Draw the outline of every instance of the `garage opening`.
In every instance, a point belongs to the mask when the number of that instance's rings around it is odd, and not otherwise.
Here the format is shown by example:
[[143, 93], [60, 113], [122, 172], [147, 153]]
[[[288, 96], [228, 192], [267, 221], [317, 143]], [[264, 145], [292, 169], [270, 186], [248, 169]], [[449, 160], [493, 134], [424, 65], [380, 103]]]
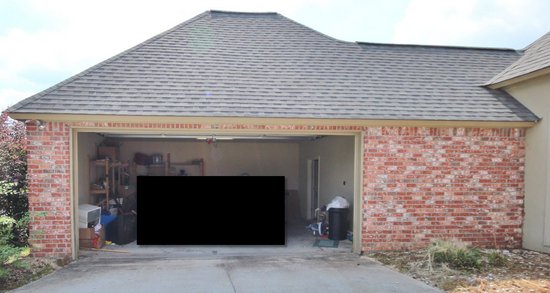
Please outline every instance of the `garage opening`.
[[[209, 134], [201, 135], [173, 134], [169, 135], [145, 133], [76, 132], [75, 177], [75, 225], [79, 230], [79, 239], [74, 239], [81, 249], [105, 245], [103, 239], [115, 243], [102, 247], [110, 249], [148, 249], [137, 245], [131, 235], [115, 235], [131, 228], [135, 223], [128, 214], [132, 212], [135, 202], [137, 176], [285, 176], [286, 250], [315, 250], [324, 244], [337, 245], [337, 250], [352, 251], [354, 225], [358, 225], [354, 209], [356, 203], [358, 158], [356, 135], [225, 135]], [[337, 197], [348, 204], [345, 215], [339, 214], [340, 223], [334, 224], [327, 217], [331, 211], [324, 210]], [[96, 206], [100, 206], [103, 230], [94, 234], [90, 227], [97, 223], [88, 215]], [[326, 233], [331, 224], [340, 230], [344, 229], [345, 238], [333, 242]], [[127, 220], [129, 228], [119, 222]], [[162, 204], [170, 203], [159, 203], [159, 212], [162, 212]], [[176, 227], [185, 227], [177, 223], [171, 223]], [[254, 233], [269, 233], [269, 231], [254, 231]], [[250, 219], [257, 222], [261, 225], [261, 219]], [[324, 220], [327, 225], [316, 225]], [[91, 238], [100, 236], [95, 242]], [[323, 230], [319, 236], [319, 227]]]

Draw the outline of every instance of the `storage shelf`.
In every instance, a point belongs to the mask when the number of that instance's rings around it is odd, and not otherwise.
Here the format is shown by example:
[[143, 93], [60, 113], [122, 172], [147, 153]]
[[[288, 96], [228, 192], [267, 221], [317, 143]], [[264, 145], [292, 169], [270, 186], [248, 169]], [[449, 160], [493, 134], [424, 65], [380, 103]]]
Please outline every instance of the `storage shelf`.
[[[199, 172], [200, 176], [205, 176], [204, 167], [204, 159], [196, 159], [184, 162], [171, 162], [171, 158], [170, 153], [166, 153], [166, 159], [163, 163], [149, 164], [148, 167], [150, 172], [154, 169], [154, 175], [157, 176], [163, 176], [161, 175], [167, 176], [171, 174], [171, 169], [175, 166], [195, 166], [199, 167]], [[162, 168], [164, 170], [158, 170]], [[151, 172], [149, 175], [151, 176]]]
[[[122, 181], [121, 177], [124, 170], [128, 168], [129, 162], [113, 161], [108, 158], [96, 159], [89, 158], [89, 171], [90, 187], [89, 189], [90, 203], [100, 205], [104, 202], [108, 203], [111, 198], [118, 196], [127, 196], [135, 193], [135, 188], [124, 190], [124, 186], [120, 185]], [[97, 182], [105, 188], [100, 189], [94, 188]], [[104, 182], [98, 182], [102, 177]]]
[[200, 168], [200, 172], [201, 176], [205, 176], [204, 167], [204, 159], [196, 159], [184, 162], [171, 162], [170, 157], [170, 153], [168, 153], [167, 156], [167, 163], [168, 171], [173, 165], [182, 166], [197, 166]]
[[97, 195], [103, 195], [107, 193], [107, 190], [105, 189], [91, 189], [90, 192], [90, 194]]

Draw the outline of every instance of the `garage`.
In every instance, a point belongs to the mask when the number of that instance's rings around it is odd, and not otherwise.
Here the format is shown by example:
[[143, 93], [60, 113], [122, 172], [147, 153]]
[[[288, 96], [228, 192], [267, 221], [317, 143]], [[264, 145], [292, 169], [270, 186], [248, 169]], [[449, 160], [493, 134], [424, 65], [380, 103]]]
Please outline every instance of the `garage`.
[[[75, 159], [76, 165], [74, 202], [75, 206], [90, 205], [102, 207], [104, 219], [111, 213], [116, 219], [116, 214], [122, 212], [120, 203], [133, 198], [138, 190], [137, 176], [285, 176], [285, 220], [287, 248], [291, 249], [298, 245], [312, 245], [316, 239], [327, 238], [306, 228], [309, 224], [316, 223], [323, 214], [322, 209], [337, 196], [345, 198], [349, 205], [346, 221], [346, 231], [350, 239], [359, 232], [354, 233], [354, 211], [356, 191], [359, 187], [356, 179], [357, 157], [356, 146], [359, 134], [348, 133], [316, 134], [286, 134], [222, 133], [189, 133], [138, 131], [126, 132], [110, 129], [103, 131], [86, 129], [75, 133]], [[341, 246], [354, 250], [351, 240], [341, 240]], [[107, 157], [111, 168], [102, 163]], [[129, 247], [137, 247], [134, 240]], [[143, 162], [144, 156], [150, 160]], [[170, 204], [168, 198], [164, 204]]]
[[[540, 119], [506, 92], [482, 86], [519, 57], [515, 50], [395, 45], [337, 41], [276, 13], [247, 13], [208, 11], [27, 99], [10, 108], [10, 117], [26, 123], [28, 146], [29, 205], [32, 218], [29, 230], [34, 255], [40, 257], [78, 257], [80, 209], [81, 204], [100, 205], [108, 186], [115, 188], [109, 195], [135, 192], [137, 174], [197, 178], [220, 176], [284, 176], [287, 215], [286, 222], [310, 238], [305, 226], [316, 221], [315, 209], [327, 204], [336, 196], [346, 197], [352, 212], [347, 215], [348, 229], [353, 231], [352, 249], [356, 254], [365, 251], [412, 249], [428, 246], [435, 239], [456, 238], [480, 247], [521, 247], [525, 186], [524, 177], [527, 128], [534, 126]], [[102, 159], [98, 147], [116, 147], [116, 171], [91, 161]], [[155, 162], [134, 165], [137, 153], [141, 157]], [[101, 169], [109, 173], [102, 180]]]

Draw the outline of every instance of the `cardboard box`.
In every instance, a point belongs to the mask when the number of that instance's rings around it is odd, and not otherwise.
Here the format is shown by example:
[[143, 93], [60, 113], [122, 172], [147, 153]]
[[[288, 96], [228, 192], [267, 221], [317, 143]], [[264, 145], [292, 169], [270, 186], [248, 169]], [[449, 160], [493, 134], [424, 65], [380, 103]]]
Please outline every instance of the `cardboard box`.
[[99, 231], [99, 233], [96, 233], [94, 228], [80, 228], [79, 231], [79, 244], [81, 248], [99, 248], [103, 247], [105, 240], [105, 230], [103, 226]]
[[98, 158], [102, 159], [106, 157], [107, 157], [112, 161], [117, 161], [119, 158], [119, 149], [118, 147], [110, 146], [99, 146], [97, 150], [98, 150]]
[[150, 176], [164, 176], [165, 174], [165, 168], [164, 164], [158, 164], [154, 165], [149, 165], [148, 174]]

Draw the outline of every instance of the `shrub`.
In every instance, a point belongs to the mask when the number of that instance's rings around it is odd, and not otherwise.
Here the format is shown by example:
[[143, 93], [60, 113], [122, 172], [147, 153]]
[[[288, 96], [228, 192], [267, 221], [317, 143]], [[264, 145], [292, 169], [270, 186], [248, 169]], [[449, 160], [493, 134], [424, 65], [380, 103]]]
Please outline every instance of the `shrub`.
[[4, 265], [11, 258], [19, 254], [22, 248], [12, 246], [13, 234], [13, 228], [16, 224], [16, 221], [12, 218], [4, 216], [0, 216], [0, 267]]
[[13, 236], [12, 243], [17, 246], [24, 246], [28, 244], [29, 231], [29, 227], [30, 217], [28, 212], [26, 212], [20, 219], [16, 221], [13, 230]]
[[436, 263], [445, 263], [450, 267], [455, 269], [469, 271], [481, 269], [482, 264], [482, 254], [478, 249], [467, 246], [462, 243], [455, 241], [454, 242], [448, 241], [442, 241], [440, 240], [433, 243], [433, 244], [428, 250], [431, 260]]
[[11, 261], [12, 261], [18, 257], [21, 252], [23, 248], [11, 246], [9, 245], [0, 245], [0, 265], [3, 266], [6, 262]]
[[13, 236], [13, 228], [16, 221], [12, 218], [5, 216], [0, 216], [0, 247], [3, 246], [11, 245], [12, 244]]
[[10, 119], [5, 112], [0, 115], [0, 216], [8, 216], [16, 220], [23, 218], [28, 210], [27, 185], [26, 172], [27, 174], [25, 125], [23, 123]]
[[505, 266], [508, 262], [508, 259], [502, 253], [495, 251], [494, 251], [487, 254], [487, 258], [488, 264], [492, 266], [499, 267]]

